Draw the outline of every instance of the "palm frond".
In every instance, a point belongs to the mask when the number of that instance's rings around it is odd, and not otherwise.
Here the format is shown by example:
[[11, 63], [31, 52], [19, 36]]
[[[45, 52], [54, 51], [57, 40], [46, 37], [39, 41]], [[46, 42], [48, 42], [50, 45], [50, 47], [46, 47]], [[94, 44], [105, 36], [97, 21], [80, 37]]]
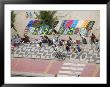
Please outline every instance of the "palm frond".
[[55, 23], [56, 20], [57, 22], [57, 17], [55, 15], [56, 11], [40, 11], [39, 14], [36, 15], [37, 19], [38, 19], [44, 22], [41, 23], [43, 23], [50, 26], [52, 28], [54, 23]]
[[14, 11], [11, 11], [11, 28], [15, 30], [17, 33], [17, 30], [16, 30], [14, 25], [16, 13], [15, 15]]

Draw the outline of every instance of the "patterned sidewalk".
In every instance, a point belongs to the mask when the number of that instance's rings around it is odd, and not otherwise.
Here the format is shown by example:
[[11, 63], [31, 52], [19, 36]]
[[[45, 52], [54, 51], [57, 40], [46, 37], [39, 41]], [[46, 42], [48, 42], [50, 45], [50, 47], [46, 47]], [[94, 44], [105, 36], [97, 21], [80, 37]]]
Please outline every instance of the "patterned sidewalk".
[[[14, 48], [15, 51], [12, 52], [12, 58], [17, 58], [15, 57], [19, 58], [23, 58], [21, 57], [26, 58], [41, 59], [57, 60], [59, 59], [55, 57], [56, 50], [55, 52], [52, 46], [47, 46], [47, 45], [39, 49], [36, 45], [37, 44], [22, 44], [24, 45], [20, 45], [18, 48]], [[64, 54], [66, 59], [69, 60], [67, 59], [73, 60], [78, 59], [82, 61], [85, 61], [91, 63], [100, 63], [100, 56], [95, 48], [94, 44], [91, 48], [91, 45], [89, 44], [85, 44], [87, 45], [81, 45], [81, 47], [82, 51], [80, 52], [79, 56], [74, 52], [69, 53], [71, 54], [67, 54], [66, 50], [65, 50], [60, 47], [59, 48], [58, 50], [63, 54]]]

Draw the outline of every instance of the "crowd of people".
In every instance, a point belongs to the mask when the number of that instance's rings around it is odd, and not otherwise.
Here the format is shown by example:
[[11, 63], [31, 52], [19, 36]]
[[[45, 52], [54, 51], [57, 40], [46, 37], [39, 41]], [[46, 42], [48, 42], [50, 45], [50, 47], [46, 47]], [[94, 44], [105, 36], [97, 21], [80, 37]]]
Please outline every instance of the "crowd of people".
[[18, 46], [18, 48], [21, 43], [35, 43], [35, 46], [39, 48], [41, 48], [45, 46], [52, 46], [54, 50], [55, 51], [61, 53], [59, 49], [66, 50], [67, 52], [67, 54], [72, 54], [70, 53], [75, 52], [78, 56], [82, 50], [81, 45], [82, 44], [86, 44], [90, 43], [92, 47], [93, 43], [96, 47], [96, 49], [99, 53], [100, 49], [99, 45], [100, 47], [99, 41], [93, 33], [88, 37], [90, 38], [90, 42], [86, 40], [86, 38], [81, 36], [80, 34], [80, 36], [82, 40], [74, 40], [69, 36], [68, 35], [68, 39], [65, 40], [65, 38], [61, 38], [61, 35], [56, 35], [52, 38], [49, 37], [45, 35], [43, 36], [39, 36], [38, 38], [34, 39], [34, 41], [32, 42], [30, 39], [32, 38], [28, 38], [30, 37], [24, 34], [24, 38], [21, 38], [17, 33], [17, 35], [12, 37], [11, 42], [11, 44], [14, 46]]

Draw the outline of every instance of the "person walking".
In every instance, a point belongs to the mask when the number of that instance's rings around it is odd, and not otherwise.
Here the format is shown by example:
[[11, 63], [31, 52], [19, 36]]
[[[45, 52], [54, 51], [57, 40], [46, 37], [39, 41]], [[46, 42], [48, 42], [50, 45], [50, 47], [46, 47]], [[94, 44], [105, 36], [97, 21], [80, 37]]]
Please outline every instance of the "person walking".
[[29, 12], [29, 17], [32, 18], [32, 12]]
[[81, 49], [79, 45], [76, 45], [77, 51], [77, 53], [78, 57], [81, 51]]
[[70, 51], [70, 48], [67, 44], [66, 47], [67, 55]]
[[26, 12], [26, 18], [29, 18], [29, 14], [30, 13]]
[[95, 45], [95, 42], [96, 36], [92, 33], [91, 37], [90, 35], [91, 41], [91, 46], [94, 42]]
[[77, 51], [75, 46], [73, 44], [72, 47], [72, 52], [77, 53], [76, 51]]
[[52, 44], [54, 45], [52, 46], [55, 52], [56, 50], [57, 52], [58, 46], [56, 44]]
[[100, 50], [100, 48], [99, 45], [100, 47], [99, 41], [100, 40], [96, 39], [96, 44], [95, 42], [96, 48], [96, 49], [99, 53]]
[[87, 40], [86, 39], [82, 37], [82, 40], [83, 44], [87, 44]]

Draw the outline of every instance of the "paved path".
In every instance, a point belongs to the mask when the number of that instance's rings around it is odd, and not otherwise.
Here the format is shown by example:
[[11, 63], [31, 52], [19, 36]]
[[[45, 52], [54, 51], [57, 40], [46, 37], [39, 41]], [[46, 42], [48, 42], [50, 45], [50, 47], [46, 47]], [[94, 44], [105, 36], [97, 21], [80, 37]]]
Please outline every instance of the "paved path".
[[28, 75], [33, 76], [54, 76], [59, 72], [61, 65], [62, 67], [63, 61], [59, 61], [49, 60], [37, 60], [22, 58], [12, 58], [11, 63], [11, 69], [12, 73], [10, 74], [15, 75], [25, 75], [26, 77], [26, 75], [30, 76]]
[[38, 60], [22, 58], [12, 58], [11, 61], [11, 72], [12, 76], [21, 76], [25, 77], [26, 76], [41, 77], [56, 77], [54, 76], [61, 77], [80, 77], [78, 76], [85, 77], [93, 77], [100, 76], [100, 65], [98, 64], [89, 63], [83, 62], [79, 60], [77, 60], [77, 59], [73, 61], [71, 60], [60, 61], [52, 60]]
[[[16, 51], [12, 52], [12, 58], [17, 58], [15, 57], [19, 58], [17, 57], [21, 58], [19, 57], [27, 58], [42, 59], [58, 60], [60, 58], [56, 58], [55, 56], [56, 50], [55, 52], [52, 46], [46, 46], [39, 49], [36, 44], [24, 44], [18, 47], [19, 48], [14, 48], [14, 50]], [[70, 59], [71, 60], [80, 59], [78, 60], [83, 61], [95, 63], [100, 63], [100, 56], [95, 48], [95, 45], [92, 46], [92, 48], [90, 44], [86, 44], [88, 45], [81, 45], [82, 50], [79, 55], [79, 56], [74, 52], [69, 53], [71, 54], [67, 54], [66, 50], [65, 50], [61, 48], [59, 48], [59, 51], [63, 53], [61, 54], [64, 54], [65, 57], [63, 57], [67, 59], [66, 60]]]
[[99, 64], [95, 65], [97, 64], [86, 64], [85, 68], [84, 69], [80, 75], [82, 77], [100, 77], [100, 65]]
[[61, 67], [61, 69], [59, 71], [58, 76], [60, 77], [64, 76], [63, 77], [65, 76], [66, 78], [67, 76], [70, 77], [76, 77], [80, 76], [80, 75], [84, 69], [87, 63], [79, 61], [79, 60], [72, 61], [68, 60], [70, 61], [65, 61]]

